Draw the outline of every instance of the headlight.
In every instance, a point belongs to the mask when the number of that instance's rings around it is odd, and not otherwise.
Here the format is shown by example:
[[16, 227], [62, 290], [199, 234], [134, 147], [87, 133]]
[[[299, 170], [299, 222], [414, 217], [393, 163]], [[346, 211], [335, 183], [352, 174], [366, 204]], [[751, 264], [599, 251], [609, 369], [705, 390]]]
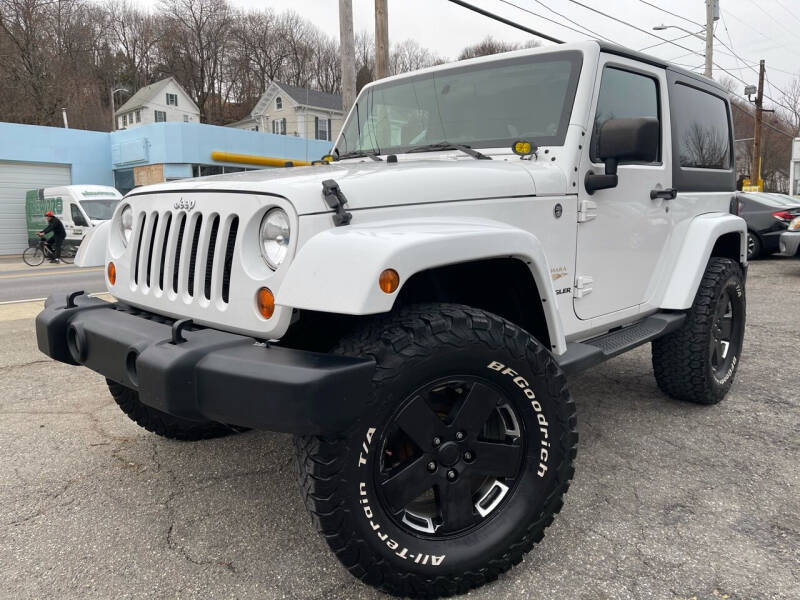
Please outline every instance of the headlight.
[[123, 244], [127, 246], [127, 244], [131, 237], [133, 226], [133, 212], [131, 206], [127, 205], [122, 211], [120, 218], [120, 229], [122, 234]]
[[290, 227], [288, 215], [282, 208], [272, 208], [264, 217], [261, 223], [259, 233], [260, 248], [263, 257], [270, 267], [275, 271], [279, 267], [287, 255], [290, 239]]
[[788, 230], [793, 231], [800, 231], [800, 217], [795, 217], [790, 223], [788, 227]]

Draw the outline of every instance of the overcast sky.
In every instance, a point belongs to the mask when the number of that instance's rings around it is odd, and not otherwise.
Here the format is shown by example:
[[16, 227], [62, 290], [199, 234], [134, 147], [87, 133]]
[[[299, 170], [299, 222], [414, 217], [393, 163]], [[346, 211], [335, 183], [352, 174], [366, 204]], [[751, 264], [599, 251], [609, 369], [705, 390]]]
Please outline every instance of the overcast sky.
[[[743, 64], [719, 43], [715, 43], [714, 62], [749, 83], [757, 83], [757, 74], [747, 67], [765, 58], [769, 82], [780, 88], [786, 88], [800, 68], [800, 0], [720, 0], [722, 18], [717, 23], [716, 36], [747, 61]], [[454, 59], [463, 46], [477, 42], [489, 35], [499, 39], [522, 42], [530, 38], [528, 34], [469, 11], [446, 0], [389, 0], [390, 43], [410, 38], [444, 57]], [[618, 43], [638, 50], [660, 42], [656, 38], [609, 19], [567, 0], [470, 0], [476, 5], [566, 41], [575, 41], [595, 36], [578, 34], [516, 8], [512, 4], [574, 27], [550, 10], [555, 11]], [[676, 25], [696, 32], [701, 28], [686, 20], [666, 14], [640, 0], [580, 0], [581, 3], [633, 24], [647, 31], [659, 24]], [[235, 6], [255, 8], [271, 7], [278, 11], [295, 10], [330, 35], [338, 37], [338, 0], [231, 0]], [[686, 56], [690, 49], [702, 54], [705, 42], [689, 36], [676, 42], [689, 50], [668, 43], [649, 49], [650, 53], [702, 71], [703, 57], [698, 54]], [[705, 23], [705, 0], [646, 0], [697, 23]], [[374, 31], [374, 0], [353, 0], [355, 30]], [[669, 39], [685, 35], [681, 30], [674, 29], [651, 33]], [[777, 98], [777, 91], [767, 85], [767, 94]], [[158, 0], [140, 0], [154, 6]], [[744, 84], [738, 83], [737, 91], [741, 93]], [[718, 78], [722, 74], [715, 67], [714, 74]]]

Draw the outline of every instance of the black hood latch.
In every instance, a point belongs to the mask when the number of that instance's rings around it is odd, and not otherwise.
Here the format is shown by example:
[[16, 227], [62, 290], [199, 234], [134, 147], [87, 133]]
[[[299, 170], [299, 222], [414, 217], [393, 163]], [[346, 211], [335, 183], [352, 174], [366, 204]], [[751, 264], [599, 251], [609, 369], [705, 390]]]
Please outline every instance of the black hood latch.
[[347, 225], [351, 222], [352, 214], [344, 209], [344, 205], [348, 202], [336, 181], [332, 179], [322, 181], [324, 199], [329, 206], [335, 210], [333, 217], [333, 221], [336, 227]]

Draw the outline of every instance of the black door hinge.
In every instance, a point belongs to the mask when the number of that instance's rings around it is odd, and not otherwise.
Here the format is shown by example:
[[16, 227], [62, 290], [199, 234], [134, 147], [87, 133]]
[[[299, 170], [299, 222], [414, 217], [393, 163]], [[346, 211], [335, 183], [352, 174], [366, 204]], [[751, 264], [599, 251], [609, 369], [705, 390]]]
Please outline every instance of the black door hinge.
[[352, 214], [345, 210], [344, 206], [348, 201], [335, 180], [330, 179], [322, 182], [323, 190], [323, 195], [326, 202], [330, 207], [335, 209], [335, 213], [333, 216], [333, 221], [336, 226], [348, 225], [352, 218]]

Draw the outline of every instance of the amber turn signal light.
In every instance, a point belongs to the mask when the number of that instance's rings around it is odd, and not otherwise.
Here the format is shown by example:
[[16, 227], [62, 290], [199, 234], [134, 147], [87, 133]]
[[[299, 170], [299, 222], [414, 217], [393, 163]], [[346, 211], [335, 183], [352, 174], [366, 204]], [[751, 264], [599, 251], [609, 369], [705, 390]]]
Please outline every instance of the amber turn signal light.
[[265, 287], [263, 287], [258, 290], [256, 297], [257, 306], [259, 314], [266, 319], [270, 319], [273, 314], [275, 309], [275, 301], [274, 296], [270, 289]]
[[379, 275], [379, 288], [385, 293], [390, 294], [394, 292], [398, 289], [400, 280], [399, 275], [394, 269], [386, 269]]
[[110, 284], [114, 286], [116, 279], [116, 270], [115, 266], [113, 262], [109, 262], [107, 268], [107, 277]]

